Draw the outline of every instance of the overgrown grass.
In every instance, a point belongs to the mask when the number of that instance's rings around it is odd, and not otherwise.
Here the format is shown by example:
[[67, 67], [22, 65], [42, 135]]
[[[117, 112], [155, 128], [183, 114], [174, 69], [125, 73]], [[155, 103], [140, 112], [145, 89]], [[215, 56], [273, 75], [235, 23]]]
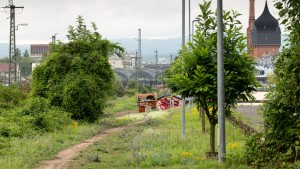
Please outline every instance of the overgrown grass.
[[105, 109], [105, 113], [112, 114], [117, 112], [130, 111], [138, 110], [137, 105], [137, 100], [135, 96], [125, 96], [121, 98], [115, 98], [110, 100], [108, 103], [109, 106]]
[[125, 119], [119, 120], [116, 119], [114, 120], [110, 119], [108, 123], [105, 119], [102, 123], [94, 124], [79, 124], [74, 120], [70, 125], [59, 131], [52, 133], [48, 133], [29, 137], [21, 138], [15, 138], [17, 137], [9, 138], [0, 138], [1, 142], [0, 147], [0, 168], [3, 169], [30, 168], [34, 168], [38, 161], [48, 159], [54, 156], [57, 152], [70, 146], [80, 142], [85, 139], [91, 137], [107, 128], [115, 126], [123, 125], [129, 122]]
[[[72, 121], [67, 125], [60, 130], [56, 130], [53, 132], [37, 132], [29, 134], [24, 135], [20, 137], [0, 137], [0, 169], [13, 169], [26, 168], [30, 169], [35, 167], [39, 161], [51, 158], [60, 151], [96, 134], [102, 131], [107, 128], [123, 125], [133, 121], [127, 118], [116, 119], [112, 117], [108, 117], [100, 120], [93, 124], [87, 123], [80, 123], [76, 121]], [[111, 107], [106, 109], [107, 112], [121, 111], [125, 111], [131, 108], [127, 106], [127, 104], [132, 105], [134, 101], [130, 102], [126, 99], [118, 99], [115, 104]]]
[[240, 130], [227, 123], [226, 127], [227, 135], [226, 139], [227, 145], [227, 160], [226, 164], [220, 164], [215, 160], [206, 160], [205, 152], [209, 151], [209, 136], [208, 128], [206, 134], [201, 134], [201, 125], [198, 114], [194, 108], [191, 115], [187, 114], [186, 117], [186, 137], [181, 139], [181, 116], [179, 108], [169, 115], [163, 118], [150, 118], [150, 120], [144, 124], [132, 127], [121, 133], [111, 135], [106, 139], [92, 146], [75, 158], [70, 168], [80, 168], [84, 169], [91, 168], [167, 168], [232, 168], [249, 168], [246, 166], [242, 165], [243, 148], [245, 139]]

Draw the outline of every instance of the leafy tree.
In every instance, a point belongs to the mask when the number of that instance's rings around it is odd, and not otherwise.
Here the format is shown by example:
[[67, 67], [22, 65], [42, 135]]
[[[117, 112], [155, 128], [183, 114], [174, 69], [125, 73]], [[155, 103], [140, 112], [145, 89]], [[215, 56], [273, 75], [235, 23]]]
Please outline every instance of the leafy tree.
[[0, 63], [9, 63], [9, 57], [5, 57], [0, 59]]
[[32, 84], [32, 95], [46, 98], [50, 100], [51, 105], [61, 107], [66, 111], [70, 112], [73, 119], [82, 119], [90, 121], [96, 120], [103, 112], [106, 105], [107, 99], [110, 95], [114, 95], [112, 88], [113, 80], [114, 78], [113, 71], [108, 61], [109, 53], [123, 51], [123, 49], [117, 45], [112, 43], [105, 39], [104, 40], [97, 31], [96, 25], [92, 22], [92, 30], [88, 30], [83, 19], [80, 15], [77, 19], [77, 27], [70, 26], [68, 31], [69, 33], [67, 36], [70, 41], [67, 43], [60, 42], [56, 44], [51, 44], [50, 54], [46, 58], [44, 63], [34, 69]]
[[114, 88], [114, 89], [116, 92], [116, 96], [119, 97], [123, 97], [125, 94], [125, 88], [121, 80], [118, 76], [115, 76], [114, 85], [113, 84]]
[[287, 31], [289, 34], [289, 42], [294, 45], [300, 45], [300, 24], [299, 20], [300, 16], [299, 10], [300, 6], [300, 2], [297, 0], [275, 0], [275, 7], [280, 10], [279, 13], [279, 15], [281, 19], [281, 23], [286, 26]]
[[125, 91], [125, 94], [129, 96], [133, 96], [137, 93], [139, 85], [137, 81], [135, 80], [131, 80], [127, 83]]
[[32, 70], [32, 62], [29, 56], [28, 50], [24, 50], [26, 51], [24, 52], [22, 57], [20, 59], [20, 70], [21, 76], [29, 76], [31, 74]]
[[300, 16], [299, 10], [300, 6], [300, 2], [297, 0], [276, 0], [275, 7], [280, 10], [279, 14], [281, 18], [281, 23], [285, 25], [289, 34], [288, 45], [284, 47], [275, 64], [274, 77], [275, 88], [268, 94], [269, 101], [264, 106], [263, 112], [264, 122], [264, 131], [253, 137], [247, 142], [247, 156], [248, 162], [257, 165], [263, 165], [268, 166], [272, 165], [283, 168], [288, 168], [286, 161], [287, 162], [296, 162], [298, 159], [298, 166], [294, 168], [299, 168], [300, 136], [300, 116], [299, 112], [300, 108], [300, 60], [299, 61], [300, 53], [300, 24], [299, 20]]
[[27, 49], [26, 49], [24, 53], [23, 52], [23, 57], [27, 58], [28, 57], [30, 56]]
[[[211, 7], [211, 1], [204, 1], [204, 3], [199, 5], [201, 13], [198, 17], [199, 21], [196, 33], [193, 37], [193, 43], [189, 42], [179, 53], [179, 57], [172, 63], [170, 68], [167, 72], [167, 77], [166, 81], [168, 85], [173, 91], [185, 96], [193, 96], [195, 99], [197, 104], [203, 108], [210, 124], [210, 151], [215, 153], [215, 127], [217, 123], [217, 113], [218, 109], [217, 104], [217, 24], [216, 13], [212, 12]], [[253, 60], [250, 59], [245, 52], [245, 38], [242, 32], [242, 28], [240, 23], [236, 18], [240, 15], [233, 11], [228, 12], [224, 12], [224, 50], [225, 82], [225, 107], [226, 113], [229, 113], [230, 109], [234, 108], [237, 99], [247, 100], [253, 98], [251, 93], [258, 84], [255, 78]]]

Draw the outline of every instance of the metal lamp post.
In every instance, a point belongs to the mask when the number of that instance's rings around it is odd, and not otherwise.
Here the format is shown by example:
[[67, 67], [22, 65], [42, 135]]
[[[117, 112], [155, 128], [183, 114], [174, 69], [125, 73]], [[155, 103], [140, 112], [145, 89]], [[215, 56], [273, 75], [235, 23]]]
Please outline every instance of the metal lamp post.
[[28, 23], [23, 23], [16, 25], [15, 31], [16, 30], [18, 30], [18, 27], [21, 26], [28, 26]]
[[[21, 53], [17, 53], [16, 48], [13, 50], [15, 50], [14, 52], [15, 58], [17, 58], [17, 54], [19, 55], [18, 57], [18, 68], [16, 64], [17, 64], [16, 62], [15, 64], [15, 68], [18, 69], [18, 72], [16, 72], [16, 77], [18, 73], [18, 78], [16, 78], [16, 81], [20, 82], [21, 80], [21, 70], [20, 66], [21, 62], [21, 58], [19, 57], [21, 57]], [[19, 26], [28, 26], [28, 23], [20, 23], [22, 24], [17, 24], [15, 28], [15, 30], [18, 30]]]
[[224, 81], [224, 66], [223, 37], [223, 7], [222, 0], [218, 0], [217, 3], [217, 44], [218, 56], [217, 60], [218, 70], [218, 127], [219, 139], [218, 158], [220, 163], [223, 163], [225, 160], [225, 139], [225, 102]]

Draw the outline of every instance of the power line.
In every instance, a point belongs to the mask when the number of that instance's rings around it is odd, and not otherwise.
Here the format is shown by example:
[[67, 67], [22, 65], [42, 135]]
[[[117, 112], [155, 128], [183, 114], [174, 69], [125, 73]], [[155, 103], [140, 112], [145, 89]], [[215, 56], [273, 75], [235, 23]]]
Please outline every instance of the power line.
[[15, 29], [16, 31], [15, 22], [15, 13], [16, 9], [22, 9], [25, 7], [18, 7], [13, 4], [13, 0], [9, 0], [9, 5], [4, 7], [4, 9], [9, 8], [10, 10], [10, 37], [9, 50], [10, 48], [9, 55], [9, 80], [8, 82], [10, 86], [12, 82], [17, 82], [17, 59], [16, 50]]
[[1, 21], [0, 23], [3, 23], [11, 17], [7, 17], [7, 18]]

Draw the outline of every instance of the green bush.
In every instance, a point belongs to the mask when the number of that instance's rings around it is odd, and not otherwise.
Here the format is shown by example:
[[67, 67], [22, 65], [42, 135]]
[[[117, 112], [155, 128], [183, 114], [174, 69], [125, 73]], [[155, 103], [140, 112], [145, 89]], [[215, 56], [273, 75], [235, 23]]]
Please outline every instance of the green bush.
[[80, 72], [75, 74], [67, 75], [63, 82], [62, 105], [67, 111], [72, 112], [72, 118], [77, 120], [82, 119], [90, 121], [96, 121], [104, 107], [106, 102], [102, 96], [106, 95], [105, 91], [98, 87], [99, 82], [97, 83], [95, 78], [91, 75], [85, 74]]
[[7, 87], [0, 84], [0, 108], [6, 108], [4, 109], [11, 108], [19, 103], [27, 97], [27, 96], [28, 95], [21, 90], [20, 91], [17, 85], [14, 85]]
[[61, 129], [65, 126], [72, 123], [71, 122], [70, 114], [56, 107], [51, 106], [49, 101], [46, 99], [38, 97], [34, 98], [30, 98], [22, 103], [23, 104], [13, 109], [3, 110], [0, 114], [0, 137], [22, 137], [27, 135], [31, 135], [37, 132], [50, 132]]
[[[293, 157], [293, 151], [292, 147], [287, 150], [288, 151], [283, 152], [279, 145], [278, 140], [273, 140], [271, 139], [267, 136], [262, 133], [259, 133], [254, 135], [247, 139], [246, 146], [245, 152], [246, 151], [244, 158], [246, 160], [247, 164], [253, 166], [257, 168], [272, 167], [270, 166], [277, 168], [297, 168], [294, 164], [295, 157]], [[281, 144], [285, 144], [287, 143], [281, 142]], [[273, 146], [277, 144], [277, 147]]]
[[32, 123], [33, 117], [27, 116], [22, 116], [18, 111], [18, 109], [12, 109], [10, 110], [1, 111], [3, 112], [0, 115], [0, 137], [20, 137], [24, 135], [30, 135], [32, 132], [34, 127], [33, 127]]
[[113, 84], [116, 95], [116, 97], [123, 97], [125, 94], [125, 88], [123, 84], [122, 83], [121, 79], [119, 78], [117, 77], [119, 76], [115, 76], [114, 83], [115, 84]]
[[68, 124], [71, 124], [71, 121], [70, 114], [64, 111], [60, 108], [55, 107], [51, 106], [49, 100], [39, 97], [34, 97], [36, 98], [31, 98], [27, 100], [25, 105], [24, 108], [19, 111], [20, 114], [24, 116], [28, 116], [32, 118], [32, 123], [34, 127], [36, 130], [40, 130], [50, 132], [61, 129]]
[[300, 102], [299, 98], [300, 92], [300, 78], [299, 74], [300, 70], [300, 47], [299, 34], [300, 30], [299, 17], [299, 0], [275, 0], [275, 6], [279, 11], [281, 22], [286, 27], [288, 34], [286, 41], [286, 46], [283, 47], [282, 51], [276, 59], [274, 74], [274, 87], [268, 95], [268, 101], [263, 105], [264, 129], [261, 135], [264, 141], [260, 141], [259, 137], [254, 137], [249, 140], [247, 144], [247, 155], [248, 162], [255, 165], [259, 165], [270, 168], [300, 168], [299, 164], [300, 158], [299, 154], [300, 150], [300, 114], [299, 116]]
[[135, 96], [137, 93], [136, 89], [126, 89], [125, 94], [127, 96]]
[[48, 132], [52, 132], [57, 130], [61, 130], [64, 127], [69, 124], [71, 124], [71, 120], [69, 114], [61, 110], [57, 109], [52, 109], [54, 110], [48, 110], [47, 112], [39, 114], [34, 117], [34, 119], [33, 123], [37, 129], [40, 129]]
[[113, 80], [114, 78], [113, 71], [108, 61], [109, 54], [122, 51], [122, 48], [102, 38], [98, 32], [95, 24], [92, 24], [93, 30], [86, 29], [85, 24], [82, 18], [78, 17], [77, 21], [79, 25], [75, 28], [70, 25], [67, 36], [69, 40], [69, 42], [65, 44], [63, 43], [51, 44], [51, 51], [44, 63], [40, 65], [33, 71], [32, 84], [32, 96], [47, 98], [52, 106], [56, 106], [61, 108], [65, 111], [70, 112], [73, 119], [79, 120], [96, 121], [102, 114], [109, 96], [114, 95], [113, 90]]

